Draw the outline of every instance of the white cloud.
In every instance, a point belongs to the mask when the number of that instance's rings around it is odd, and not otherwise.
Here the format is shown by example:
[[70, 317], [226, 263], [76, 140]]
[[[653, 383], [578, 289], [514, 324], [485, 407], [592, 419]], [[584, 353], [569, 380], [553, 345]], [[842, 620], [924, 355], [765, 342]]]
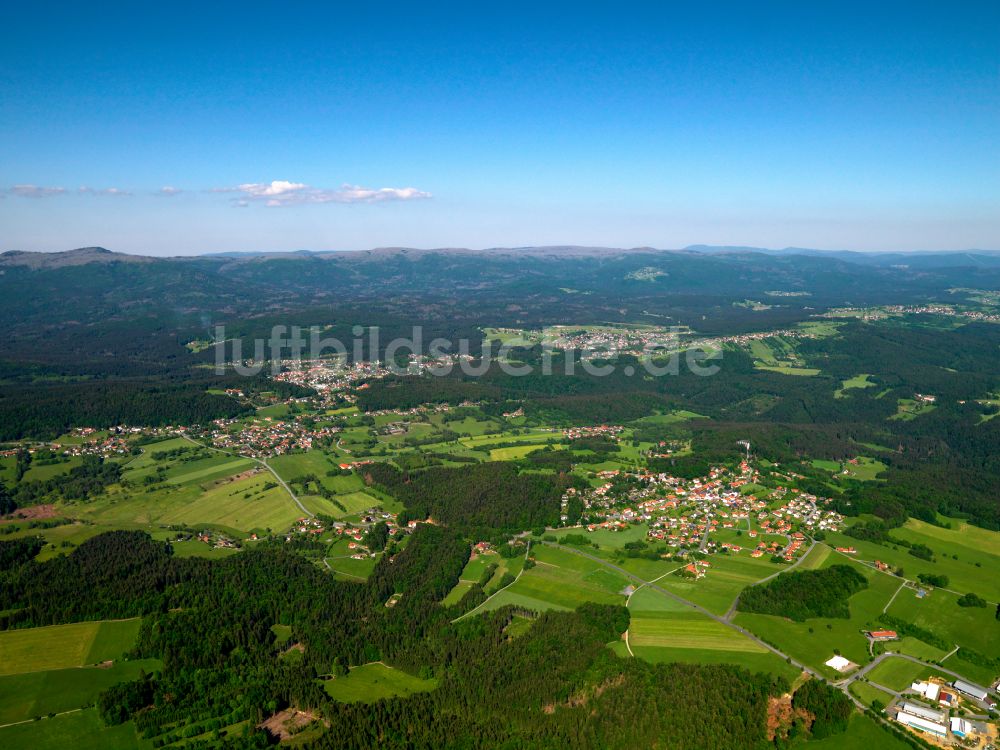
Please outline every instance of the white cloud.
[[246, 183], [238, 186], [239, 190], [254, 198], [264, 198], [274, 196], [279, 196], [300, 191], [308, 187], [302, 183], [294, 183], [282, 180], [276, 180], [269, 183]]
[[298, 183], [282, 180], [276, 180], [269, 183], [246, 183], [233, 188], [214, 188], [211, 192], [239, 192], [241, 197], [234, 199], [234, 203], [239, 206], [246, 206], [250, 202], [263, 202], [266, 207], [280, 207], [292, 205], [334, 203], [367, 203], [391, 201], [402, 201], [431, 198], [431, 194], [411, 187], [399, 188], [369, 188], [346, 184], [337, 189], [316, 188], [303, 183]]
[[49, 197], [66, 193], [65, 188], [59, 187], [43, 187], [31, 184], [19, 184], [10, 188], [8, 192], [14, 195], [25, 197], [36, 198]]
[[169, 197], [175, 196], [183, 192], [182, 189], [171, 186], [163, 186], [158, 192], [159, 195]]
[[97, 189], [86, 186], [82, 186], [77, 190], [81, 194], [95, 195], [102, 196], [131, 196], [130, 192], [115, 187], [111, 187], [103, 189]]

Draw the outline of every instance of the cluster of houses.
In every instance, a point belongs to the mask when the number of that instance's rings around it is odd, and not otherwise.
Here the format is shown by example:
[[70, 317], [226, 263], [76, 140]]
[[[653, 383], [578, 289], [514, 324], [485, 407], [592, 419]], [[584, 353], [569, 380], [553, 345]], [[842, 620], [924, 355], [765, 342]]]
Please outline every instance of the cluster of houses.
[[794, 329], [784, 329], [778, 330], [749, 333], [718, 337], [692, 342], [691, 346], [710, 346], [714, 344], [734, 344], [747, 347], [752, 341], [763, 340], [776, 337], [789, 338], [800, 338], [805, 339], [816, 338], [815, 334], [805, 331]]
[[340, 427], [330, 425], [318, 427], [308, 425], [300, 418], [285, 420], [277, 420], [267, 417], [260, 420], [248, 422], [231, 419], [223, 419], [215, 420], [210, 435], [213, 445], [223, 449], [237, 450], [241, 454], [257, 458], [263, 458], [288, 453], [294, 450], [310, 450], [318, 440], [330, 438], [340, 432]]
[[756, 484], [760, 477], [756, 468], [745, 460], [736, 470], [713, 466], [708, 476], [689, 480], [662, 474], [611, 471], [599, 473], [598, 477], [614, 480], [623, 476], [633, 481], [622, 483], [611, 481], [579, 493], [571, 487], [563, 497], [563, 513], [569, 498], [578, 496], [584, 504], [587, 530], [623, 530], [636, 523], [648, 524], [647, 538], [673, 548], [673, 554], [684, 554], [686, 550], [695, 549], [708, 554], [721, 551], [733, 554], [742, 553], [746, 547], [731, 538], [725, 541], [713, 538], [714, 533], [726, 530], [741, 531], [751, 542], [750, 556], [757, 558], [767, 555], [790, 561], [800, 554], [808, 538], [802, 531], [837, 530], [845, 522], [840, 514], [822, 507], [828, 500], [794, 490], [779, 489], [775, 494], [781, 499], [790, 498], [779, 507], [772, 509], [767, 502], [746, 491], [747, 485]]
[[314, 389], [322, 397], [328, 397], [348, 391], [355, 385], [364, 381], [384, 378], [392, 373], [378, 361], [360, 361], [348, 364], [339, 358], [321, 358], [282, 362], [282, 371], [275, 376], [276, 380], [290, 383]]
[[606, 437], [616, 441], [624, 429], [624, 427], [619, 425], [598, 425], [600, 426], [578, 427], [568, 428], [563, 431], [563, 435], [570, 440], [591, 437]]
[[192, 533], [179, 532], [175, 539], [177, 541], [197, 541], [205, 544], [213, 548], [221, 549], [225, 548], [230, 549], [236, 549], [240, 547], [239, 542], [221, 533], [211, 530], [203, 530]]
[[974, 320], [978, 320], [996, 322], [1000, 321], [1000, 315], [972, 310], [958, 310], [950, 306], [938, 304], [915, 306], [905, 306], [897, 305], [884, 307], [886, 311], [893, 314], [929, 314], [947, 316], [965, 317]]
[[603, 352], [609, 354], [625, 354], [640, 355], [654, 348], [678, 348], [680, 332], [669, 328], [657, 327], [630, 328], [632, 327], [587, 329], [573, 328], [566, 330], [559, 325], [545, 329], [546, 343], [556, 349], [589, 352]]
[[413, 530], [418, 522], [410, 522], [406, 528], [397, 525], [397, 514], [378, 508], [371, 508], [361, 514], [358, 525], [345, 521], [322, 521], [314, 517], [300, 517], [285, 536], [285, 541], [291, 541], [295, 535], [306, 535], [318, 538], [328, 531], [341, 539], [349, 540], [347, 545], [353, 559], [365, 559], [375, 555], [363, 544], [370, 525], [384, 521], [391, 535], [395, 535], [401, 530], [405, 533]]
[[[46, 448], [52, 452], [65, 456], [77, 456], [94, 455], [105, 457], [128, 455], [131, 449], [128, 441], [139, 435], [156, 435], [163, 431], [146, 428], [120, 425], [106, 430], [100, 430], [90, 427], [77, 427], [70, 433], [72, 440], [54, 440], [46, 446], [29, 446], [28, 451], [33, 454], [40, 449]], [[2, 454], [4, 455], [15, 455], [19, 449], [13, 449]]]

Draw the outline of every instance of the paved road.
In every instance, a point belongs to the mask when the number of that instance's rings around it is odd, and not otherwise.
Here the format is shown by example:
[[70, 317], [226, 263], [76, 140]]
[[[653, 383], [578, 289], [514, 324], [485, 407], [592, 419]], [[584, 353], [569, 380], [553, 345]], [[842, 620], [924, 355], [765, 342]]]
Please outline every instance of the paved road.
[[305, 515], [309, 517], [314, 517], [314, 513], [308, 510], [301, 502], [290, 487], [265, 460], [255, 458], [234, 453], [230, 451], [206, 445], [192, 438], [185, 433], [178, 433], [181, 437], [198, 446], [216, 452], [236, 458], [244, 458], [264, 467], [286, 491], [294, 502]]

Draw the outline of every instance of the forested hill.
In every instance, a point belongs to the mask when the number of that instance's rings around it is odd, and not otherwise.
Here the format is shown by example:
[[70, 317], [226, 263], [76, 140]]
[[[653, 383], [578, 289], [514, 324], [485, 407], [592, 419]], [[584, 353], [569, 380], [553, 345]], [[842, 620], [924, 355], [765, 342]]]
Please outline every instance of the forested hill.
[[[40, 563], [31, 560], [20, 543], [0, 541], [0, 605], [6, 612], [0, 625], [22, 626], [145, 615], [134, 656], [163, 660], [161, 672], [118, 685], [103, 693], [97, 703], [105, 723], [113, 725], [132, 719], [140, 733], [158, 746], [249, 719], [247, 734], [216, 742], [215, 747], [266, 747], [270, 737], [255, 726], [276, 710], [291, 705], [316, 712], [329, 728], [309, 746], [316, 748], [509, 747], [587, 747], [622, 748], [666, 746], [680, 750], [750, 750], [767, 746], [767, 702], [789, 688], [785, 680], [726, 665], [659, 665], [617, 657], [605, 646], [629, 628], [629, 612], [625, 607], [584, 604], [575, 611], [540, 614], [528, 632], [513, 640], [504, 634], [514, 615], [510, 607], [454, 624], [455, 611], [437, 603], [456, 582], [469, 556], [468, 542], [450, 529], [421, 524], [404, 552], [382, 558], [368, 582], [343, 582], [280, 546], [245, 552], [223, 561], [175, 558], [168, 546], [140, 532], [112, 532], [86, 541], [71, 554]], [[335, 702], [321, 688], [317, 675], [344, 674], [345, 667], [382, 659], [438, 678], [439, 686], [431, 692], [365, 704]], [[275, 624], [287, 626], [304, 649], [301, 660], [290, 660], [274, 635]], [[383, 604], [394, 591], [403, 595], [393, 608]]]

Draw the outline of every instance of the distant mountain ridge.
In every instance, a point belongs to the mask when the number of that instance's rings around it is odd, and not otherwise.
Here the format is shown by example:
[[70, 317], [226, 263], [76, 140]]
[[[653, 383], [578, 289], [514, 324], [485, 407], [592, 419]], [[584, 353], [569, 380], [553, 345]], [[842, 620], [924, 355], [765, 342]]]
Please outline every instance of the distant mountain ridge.
[[263, 260], [332, 259], [347, 261], [380, 260], [403, 257], [418, 258], [430, 256], [488, 256], [492, 259], [515, 258], [559, 259], [582, 258], [610, 258], [637, 255], [661, 256], [680, 255], [756, 255], [763, 256], [828, 258], [864, 266], [923, 268], [966, 267], [1000, 268], [1000, 250], [912, 251], [874, 251], [824, 250], [794, 247], [775, 249], [747, 246], [692, 245], [677, 249], [666, 249], [647, 247], [618, 248], [597, 246], [557, 245], [551, 246], [496, 247], [479, 249], [450, 247], [436, 248], [380, 247], [364, 250], [233, 251], [186, 256], [150, 256], [117, 252], [94, 246], [54, 252], [33, 252], [13, 250], [0, 253], [0, 267], [21, 266], [36, 269], [58, 268], [96, 263], [134, 263], [216, 261], [220, 263], [251, 262]]

